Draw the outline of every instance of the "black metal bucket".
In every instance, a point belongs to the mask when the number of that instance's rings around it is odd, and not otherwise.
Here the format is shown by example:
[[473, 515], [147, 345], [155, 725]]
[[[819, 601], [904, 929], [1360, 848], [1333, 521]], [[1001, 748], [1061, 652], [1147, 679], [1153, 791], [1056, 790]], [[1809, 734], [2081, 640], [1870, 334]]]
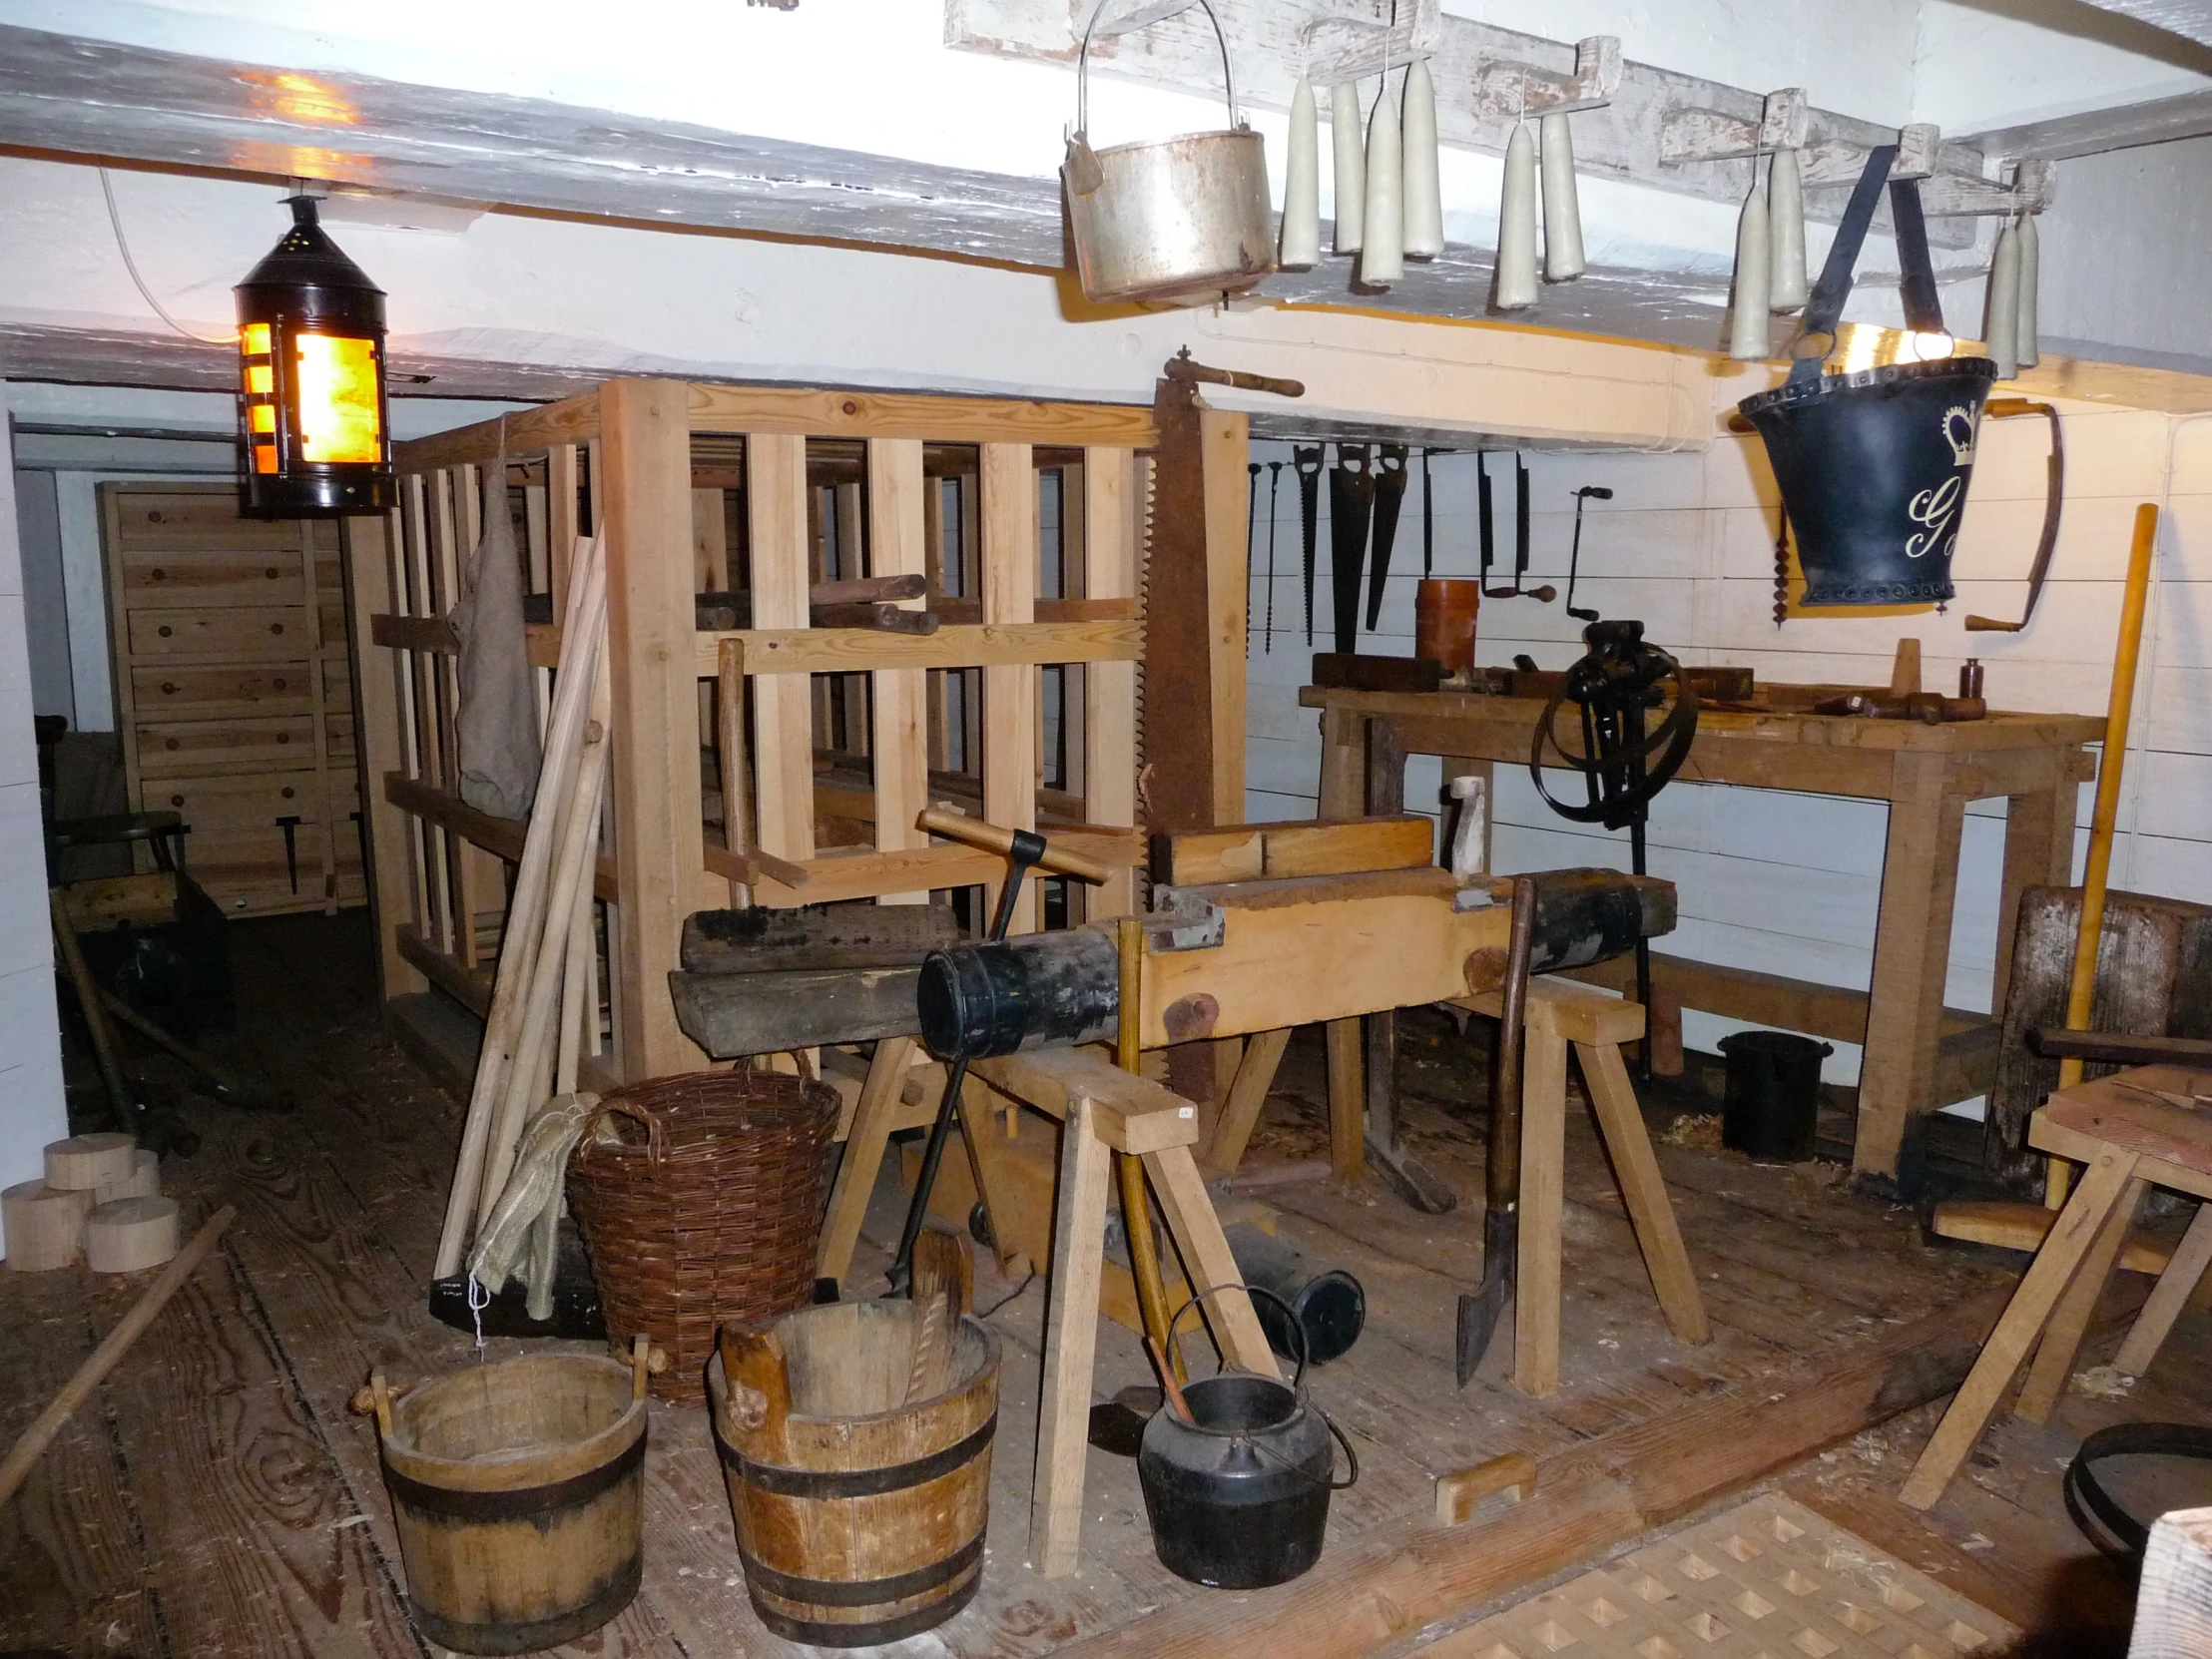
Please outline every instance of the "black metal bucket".
[[1809, 1161], [1815, 1154], [1822, 1065], [1833, 1046], [1795, 1033], [1753, 1030], [1724, 1035], [1718, 1043], [1727, 1065], [1722, 1137], [1724, 1147], [1759, 1159], [1788, 1162]]
[[[1147, 1422], [1138, 1459], [1141, 1487], [1160, 1562], [1181, 1577], [1210, 1587], [1248, 1589], [1288, 1582], [1313, 1567], [1323, 1546], [1333, 1482], [1332, 1433], [1352, 1460], [1346, 1487], [1358, 1479], [1358, 1457], [1337, 1426], [1304, 1399], [1304, 1355], [1292, 1382], [1231, 1371], [1189, 1384], [1184, 1391], [1193, 1421], [1185, 1422], [1165, 1405]], [[1280, 1300], [1260, 1286], [1239, 1286], [1258, 1297]], [[1195, 1296], [1179, 1310], [1169, 1330], [1199, 1301]], [[1289, 1330], [1304, 1334], [1285, 1307]]]
[[1805, 607], [1894, 605], [1947, 601], [1955, 595], [1949, 572], [1974, 458], [1978, 423], [1996, 368], [1987, 357], [1956, 357], [1795, 380], [1742, 400], [1737, 407], [1763, 437], [1797, 543], [1806, 585]]

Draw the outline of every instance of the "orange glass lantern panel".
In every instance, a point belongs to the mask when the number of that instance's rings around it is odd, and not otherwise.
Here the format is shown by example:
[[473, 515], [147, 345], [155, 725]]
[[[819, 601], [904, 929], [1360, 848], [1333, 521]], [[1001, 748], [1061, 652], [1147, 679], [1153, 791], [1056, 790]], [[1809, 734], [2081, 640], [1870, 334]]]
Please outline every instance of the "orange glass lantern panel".
[[378, 463], [383, 459], [379, 419], [379, 372], [376, 347], [373, 340], [302, 332], [292, 336], [295, 358], [293, 372], [299, 452], [303, 461], [325, 463]]

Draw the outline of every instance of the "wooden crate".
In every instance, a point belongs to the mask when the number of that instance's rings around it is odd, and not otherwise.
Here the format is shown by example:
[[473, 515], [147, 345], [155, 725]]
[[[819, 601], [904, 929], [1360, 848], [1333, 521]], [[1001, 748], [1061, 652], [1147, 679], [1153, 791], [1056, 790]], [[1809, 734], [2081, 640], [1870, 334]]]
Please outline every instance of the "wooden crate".
[[180, 811], [191, 828], [186, 861], [203, 888], [230, 916], [335, 908], [365, 899], [353, 737], [352, 681], [346, 653], [338, 526], [331, 521], [243, 519], [231, 485], [125, 482], [100, 486], [116, 695], [131, 808]]
[[[597, 886], [602, 1048], [584, 1070], [602, 1084], [699, 1068], [706, 1057], [679, 1032], [665, 987], [688, 913], [726, 904], [750, 867], [725, 844], [720, 784], [724, 768], [746, 767], [754, 845], [809, 872], [805, 885], [753, 879], [754, 901], [777, 906], [854, 897], [896, 902], [992, 881], [1000, 861], [955, 845], [927, 845], [913, 819], [933, 801], [1067, 838], [1125, 871], [1107, 890], [1068, 899], [1067, 919], [1120, 913], [1132, 903], [1143, 847], [1137, 830], [1137, 683], [1143, 636], [1139, 593], [1152, 423], [1144, 408], [635, 380], [396, 448], [401, 504], [385, 518], [348, 520], [349, 594], [363, 713], [361, 759], [385, 998], [437, 985], [481, 994], [524, 827], [468, 810], [453, 789], [454, 644], [445, 622], [480, 525], [481, 471], [501, 453], [530, 588], [561, 618], [577, 537], [607, 535], [614, 773]], [[932, 637], [810, 627], [808, 586], [817, 581], [920, 572], [944, 624]], [[752, 627], [704, 632], [694, 623], [697, 594], [748, 592]], [[559, 649], [558, 622], [530, 630], [547, 700]], [[745, 733], [719, 731], [718, 696], [727, 672]], [[1039, 924], [1032, 894], [1016, 925]]]

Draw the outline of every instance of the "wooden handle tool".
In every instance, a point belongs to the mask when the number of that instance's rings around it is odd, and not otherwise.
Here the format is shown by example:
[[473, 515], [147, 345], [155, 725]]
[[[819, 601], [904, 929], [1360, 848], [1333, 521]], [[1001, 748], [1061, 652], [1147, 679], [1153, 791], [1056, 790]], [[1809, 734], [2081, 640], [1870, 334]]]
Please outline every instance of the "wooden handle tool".
[[[1003, 854], [1012, 851], [1014, 831], [991, 824], [934, 808], [922, 810], [915, 822], [919, 829], [977, 848]], [[1092, 884], [1104, 884], [1115, 874], [1111, 866], [1073, 850], [1049, 844], [1037, 863], [1038, 867], [1077, 877]]]

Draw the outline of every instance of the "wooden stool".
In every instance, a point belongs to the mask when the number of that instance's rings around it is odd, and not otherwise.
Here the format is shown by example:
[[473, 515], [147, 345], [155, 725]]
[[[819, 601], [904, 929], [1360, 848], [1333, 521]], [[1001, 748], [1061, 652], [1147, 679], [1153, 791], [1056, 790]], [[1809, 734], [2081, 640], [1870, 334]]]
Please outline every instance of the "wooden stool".
[[[1558, 1387], [1564, 1138], [1568, 1045], [1574, 1048], [1631, 1223], [1665, 1317], [1678, 1340], [1695, 1345], [1711, 1340], [1709, 1323], [1619, 1047], [1645, 1034], [1645, 1008], [1568, 980], [1540, 976], [1530, 982], [1525, 1015], [1514, 1383], [1532, 1396], [1549, 1396]], [[1502, 995], [1495, 991], [1461, 1000], [1459, 1005], [1497, 1019], [1502, 1013]]]
[[[2212, 1200], [2212, 1117], [2190, 1103], [2212, 1088], [2212, 1075], [2167, 1065], [2134, 1069], [2054, 1093], [2029, 1121], [2030, 1146], [2087, 1166], [1901, 1492], [1902, 1501], [1925, 1510], [1939, 1499], [2038, 1335], [2041, 1340], [2014, 1410], [2031, 1421], [2043, 1421], [2064, 1389], [2084, 1334], [2129, 1231], [2143, 1190], [2149, 1183]], [[2202, 1205], [2114, 1361], [2120, 1371], [2138, 1375], [2148, 1367], [2212, 1257], [2212, 1205]]]

